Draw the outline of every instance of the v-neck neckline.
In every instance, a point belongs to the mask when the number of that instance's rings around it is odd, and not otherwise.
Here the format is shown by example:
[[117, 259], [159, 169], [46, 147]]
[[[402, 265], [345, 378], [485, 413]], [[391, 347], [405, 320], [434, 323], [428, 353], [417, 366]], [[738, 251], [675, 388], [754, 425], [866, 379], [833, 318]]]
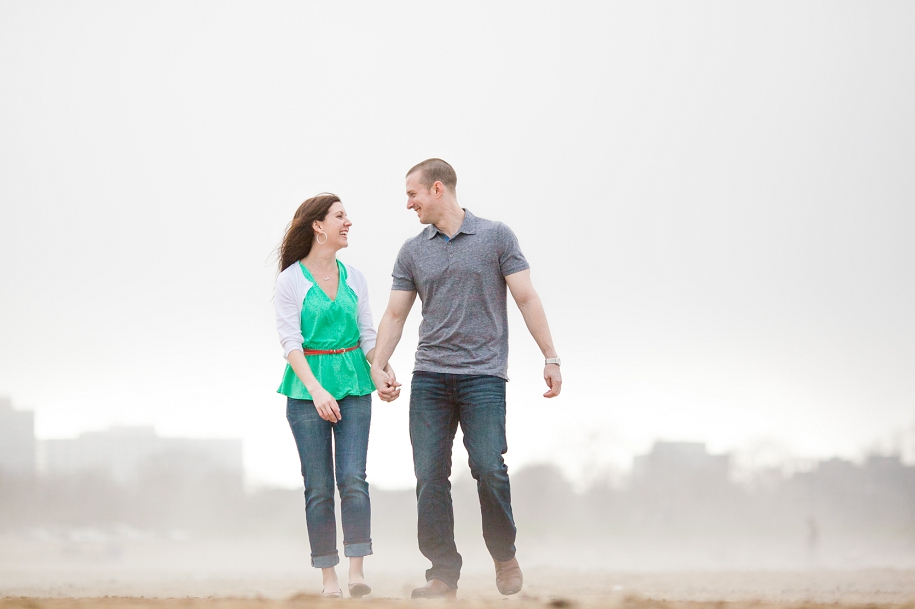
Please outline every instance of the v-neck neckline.
[[339, 261], [336, 261], [337, 279], [337, 289], [333, 297], [331, 297], [303, 262], [299, 261], [301, 267], [312, 281], [313, 284], [317, 286], [320, 290], [332, 303], [336, 303], [340, 288], [340, 283], [341, 275]]

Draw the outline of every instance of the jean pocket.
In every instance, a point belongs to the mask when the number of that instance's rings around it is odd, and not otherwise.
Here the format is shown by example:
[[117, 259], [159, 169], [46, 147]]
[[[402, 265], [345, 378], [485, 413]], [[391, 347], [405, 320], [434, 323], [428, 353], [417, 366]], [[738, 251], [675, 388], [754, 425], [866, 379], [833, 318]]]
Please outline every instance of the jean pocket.
[[286, 419], [291, 423], [299, 421], [303, 422], [313, 420], [316, 418], [320, 418], [312, 400], [304, 400], [293, 398], [287, 398]]

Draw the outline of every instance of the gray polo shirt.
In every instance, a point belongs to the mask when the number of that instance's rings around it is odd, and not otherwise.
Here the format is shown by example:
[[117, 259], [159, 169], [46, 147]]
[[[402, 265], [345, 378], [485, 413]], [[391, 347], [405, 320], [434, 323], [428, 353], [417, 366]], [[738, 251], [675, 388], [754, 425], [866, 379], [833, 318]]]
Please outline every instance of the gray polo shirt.
[[420, 371], [497, 376], [507, 380], [508, 336], [506, 276], [528, 269], [528, 264], [511, 229], [502, 223], [479, 218], [465, 209], [465, 218], [457, 234], [449, 240], [433, 225], [429, 225], [418, 235], [406, 241], [399, 252], [392, 275], [394, 290], [416, 291], [422, 303], [422, 316], [414, 371]]

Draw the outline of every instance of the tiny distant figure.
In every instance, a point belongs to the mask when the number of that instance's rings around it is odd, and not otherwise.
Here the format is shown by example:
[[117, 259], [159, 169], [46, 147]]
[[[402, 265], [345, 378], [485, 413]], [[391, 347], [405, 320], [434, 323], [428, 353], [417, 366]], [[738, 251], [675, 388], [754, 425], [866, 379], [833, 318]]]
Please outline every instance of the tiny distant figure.
[[[358, 270], [335, 259], [337, 251], [347, 246], [351, 223], [339, 198], [329, 193], [307, 199], [297, 210], [280, 247], [280, 269], [275, 288], [276, 327], [288, 363], [278, 392], [287, 396], [287, 418], [297, 446], [305, 488], [306, 518], [313, 567], [322, 568], [323, 596], [331, 599], [343, 597], [334, 567], [340, 562], [337, 548], [334, 498], [335, 478], [340, 491], [344, 553], [349, 559], [348, 593], [357, 599], [372, 592], [364, 580], [363, 558], [372, 553], [369, 488], [366, 478], [366, 458], [371, 415], [371, 394], [374, 390], [370, 369], [376, 337], [370, 310], [366, 280]], [[385, 374], [395, 374], [386, 364]]]
[[807, 541], [808, 560], [811, 565], [816, 563], [818, 547], [820, 538], [819, 530], [815, 519], [813, 515], [808, 517], [806, 522], [807, 526]]
[[380, 398], [389, 402], [397, 397], [400, 384], [385, 368], [402, 335], [403, 326], [418, 293], [422, 303], [422, 320], [411, 386], [409, 421], [417, 486], [418, 537], [420, 551], [433, 564], [426, 572], [426, 585], [412, 591], [412, 598], [455, 598], [462, 562], [454, 541], [454, 522], [450, 485], [453, 442], [458, 424], [461, 428], [472, 474], [477, 482], [485, 543], [494, 561], [498, 591], [506, 595], [520, 592], [523, 581], [515, 549], [516, 530], [510, 502], [510, 482], [503, 456], [507, 449], [505, 428], [508, 343], [507, 294], [509, 290], [546, 360], [543, 374], [548, 390], [543, 397], [554, 398], [561, 390], [560, 361], [555, 351], [543, 306], [531, 282], [529, 266], [512, 231], [502, 223], [479, 218], [457, 203], [455, 169], [440, 159], [428, 159], [408, 170], [406, 177], [407, 209], [415, 211], [425, 230], [402, 245], [393, 270], [393, 284], [388, 306], [380, 324], [372, 374]]

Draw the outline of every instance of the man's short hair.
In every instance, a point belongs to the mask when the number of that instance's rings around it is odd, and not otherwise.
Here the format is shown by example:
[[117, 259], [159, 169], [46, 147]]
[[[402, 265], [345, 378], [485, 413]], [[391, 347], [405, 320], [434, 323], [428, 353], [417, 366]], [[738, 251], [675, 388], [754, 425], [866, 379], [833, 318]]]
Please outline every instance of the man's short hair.
[[420, 181], [426, 188], [430, 188], [436, 181], [440, 182], [453, 193], [456, 192], [457, 178], [456, 173], [452, 166], [443, 160], [436, 158], [432, 158], [423, 161], [414, 166], [407, 172], [406, 177], [408, 177], [415, 172], [419, 172]]

